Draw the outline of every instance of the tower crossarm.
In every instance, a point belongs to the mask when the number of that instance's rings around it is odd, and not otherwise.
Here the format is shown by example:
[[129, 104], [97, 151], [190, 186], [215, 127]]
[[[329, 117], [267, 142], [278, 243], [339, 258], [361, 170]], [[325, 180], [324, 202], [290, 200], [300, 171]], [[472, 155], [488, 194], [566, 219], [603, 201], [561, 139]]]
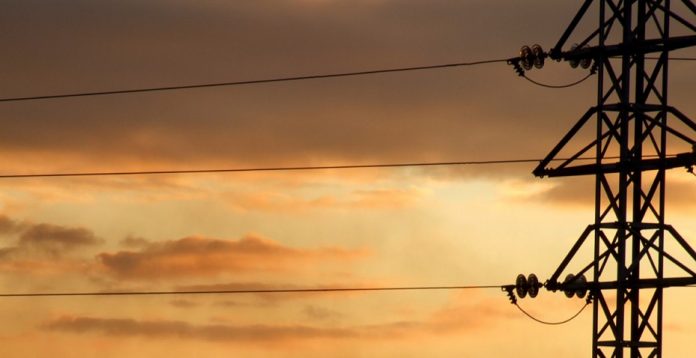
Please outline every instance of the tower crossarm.
[[613, 57], [620, 57], [626, 54], [637, 55], [676, 50], [696, 45], [696, 35], [689, 35], [687, 36], [676, 36], [665, 39], [660, 38], [654, 39], [648, 39], [641, 41], [635, 41], [628, 43], [600, 46], [580, 47], [570, 51], [551, 53], [551, 58], [560, 61], [567, 61], [580, 60], [586, 58], [591, 58], [595, 59]]
[[649, 278], [623, 282], [615, 281], [591, 282], [587, 282], [575, 281], [562, 283], [549, 281], [544, 284], [545, 288], [551, 291], [565, 291], [586, 290], [591, 292], [598, 290], [614, 290], [620, 287], [640, 289], [677, 287], [680, 287], [696, 285], [696, 277], [690, 276], [688, 277], [669, 277], [657, 279], [655, 278], [649, 279]]
[[651, 159], [631, 160], [623, 162], [620, 161], [608, 163], [592, 164], [580, 165], [555, 169], [553, 168], [547, 169], [543, 168], [533, 173], [540, 177], [559, 177], [568, 176], [591, 175], [614, 173], [642, 171], [642, 172], [663, 169], [670, 169], [682, 167], [689, 169], [693, 168], [696, 164], [696, 146], [692, 152], [682, 153], [664, 159], [658, 158]]

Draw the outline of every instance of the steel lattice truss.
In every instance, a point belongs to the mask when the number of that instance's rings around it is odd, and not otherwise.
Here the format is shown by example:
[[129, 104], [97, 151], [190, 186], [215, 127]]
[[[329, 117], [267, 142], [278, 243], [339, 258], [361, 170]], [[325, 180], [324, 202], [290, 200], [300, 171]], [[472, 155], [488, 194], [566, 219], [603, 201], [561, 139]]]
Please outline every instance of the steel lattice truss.
[[[666, 170], [681, 167], [693, 169], [696, 159], [696, 123], [668, 104], [669, 51], [696, 45], [696, 6], [692, 1], [646, 0], [586, 0], [550, 54], [552, 59], [574, 61], [590, 58], [594, 59], [598, 74], [597, 105], [589, 109], [534, 171], [535, 176], [544, 177], [594, 175], [595, 179], [595, 217], [546, 284], [550, 290], [567, 290], [584, 285], [593, 294], [593, 357], [662, 357], [663, 291], [665, 287], [696, 284], [696, 253], [685, 239], [665, 221]], [[569, 51], [561, 51], [571, 37], [578, 37], [580, 26], [587, 18], [599, 16], [599, 26]], [[570, 158], [554, 168], [548, 167], [552, 160], [561, 156]], [[591, 165], [578, 159], [590, 155], [597, 159]], [[656, 61], [646, 61], [647, 53], [657, 57]], [[578, 278], [584, 275], [591, 277], [586, 284]], [[684, 152], [677, 155], [668, 155], [668, 150]], [[563, 279], [567, 274], [574, 274], [574, 279]]]

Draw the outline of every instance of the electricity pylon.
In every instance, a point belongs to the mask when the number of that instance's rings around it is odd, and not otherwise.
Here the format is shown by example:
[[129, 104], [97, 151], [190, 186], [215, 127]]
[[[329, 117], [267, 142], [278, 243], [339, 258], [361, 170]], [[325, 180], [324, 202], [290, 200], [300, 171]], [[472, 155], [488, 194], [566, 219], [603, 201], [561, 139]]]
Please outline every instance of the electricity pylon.
[[[592, 357], [661, 357], [663, 332], [663, 290], [667, 287], [696, 284], [696, 252], [676, 230], [665, 222], [666, 170], [683, 166], [691, 172], [696, 162], [696, 123], [668, 103], [668, 79], [669, 55], [671, 51], [696, 45], [696, 5], [690, 0], [585, 0], [579, 11], [552, 50], [541, 56], [573, 64], [594, 62], [598, 83], [597, 104], [589, 109], [544, 159], [532, 173], [539, 177], [595, 176], [595, 200], [594, 223], [587, 227], [545, 285], [547, 289], [572, 294], [573, 290], [589, 290], [593, 300]], [[512, 60], [519, 74], [524, 75], [519, 62], [529, 71], [533, 64], [544, 65], [539, 53], [526, 48], [520, 57]], [[599, 17], [599, 26], [581, 38], [577, 45], [563, 52], [569, 39], [578, 35], [581, 22], [595, 15]], [[549, 166], [559, 160], [557, 167]]]

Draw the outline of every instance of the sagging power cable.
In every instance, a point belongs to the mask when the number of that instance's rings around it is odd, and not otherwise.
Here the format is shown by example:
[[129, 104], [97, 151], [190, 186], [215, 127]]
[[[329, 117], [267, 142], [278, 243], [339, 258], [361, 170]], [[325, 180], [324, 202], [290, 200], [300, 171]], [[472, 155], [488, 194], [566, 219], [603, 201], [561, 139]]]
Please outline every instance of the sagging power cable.
[[501, 285], [459, 285], [457, 286], [405, 286], [383, 287], [332, 287], [298, 288], [260, 289], [212, 290], [183, 290], [161, 291], [101, 291], [69, 292], [45, 292], [11, 293], [0, 293], [0, 298], [8, 298], [15, 297], [19, 298], [40, 297], [65, 297], [88, 296], [157, 296], [180, 295], [219, 295], [242, 294], [272, 294], [295, 293], [318, 293], [341, 292], [365, 292], [388, 291], [411, 291], [434, 290], [460, 290], [483, 289], [499, 289]]
[[153, 87], [99, 91], [93, 91], [48, 95], [43, 95], [20, 97], [12, 97], [0, 98], [0, 102], [13, 102], [71, 98], [80, 97], [100, 96], [126, 94], [169, 91], [221, 87], [226, 87], [259, 84], [323, 79], [345, 77], [363, 76], [370, 75], [429, 70], [480, 65], [486, 64], [501, 63], [508, 61], [507, 59], [493, 59], [487, 60], [429, 65], [408, 67], [386, 68], [369, 70], [308, 75], [281, 77], [224, 82], [192, 84], [171, 86]]
[[589, 296], [585, 303], [580, 309], [579, 311], [570, 317], [564, 320], [558, 321], [548, 321], [540, 319], [534, 316], [522, 308], [518, 303], [514, 303], [514, 307], [515, 306], [525, 315], [531, 319], [539, 323], [546, 325], [560, 325], [568, 323], [576, 318], [584, 311], [586, 307], [590, 305], [591, 299]]
[[[494, 165], [511, 164], [538, 163], [543, 159], [503, 159], [501, 160], [460, 161], [426, 162], [394, 163], [380, 163], [310, 166], [281, 166], [263, 167], [229, 168], [186, 169], [120, 171], [100, 171], [68, 172], [58, 173], [54, 172], [34, 173], [12, 173], [0, 174], [0, 180], [5, 179], [59, 178], [64, 177], [85, 177], [118, 176], [163, 175], [188, 174], [204, 174], [258, 172], [304, 171], [333, 170], [391, 168], [420, 167], [453, 166]], [[596, 159], [588, 157], [580, 157], [573, 160], [591, 161]], [[552, 161], [565, 161], [570, 158], [556, 158]], [[618, 159], [618, 156], [608, 156], [603, 159]], [[654, 155], [647, 155], [644, 157], [657, 157]], [[667, 155], [671, 157], [675, 155]]]
[[570, 84], [556, 85], [543, 83], [532, 79], [525, 75], [520, 76], [522, 77], [528, 81], [538, 86], [545, 87], [545, 88], [558, 89], [569, 88], [578, 85], [582, 83], [588, 79], [593, 75], [596, 74], [592, 71], [589, 73], [584, 77], [574, 82], [568, 83]]

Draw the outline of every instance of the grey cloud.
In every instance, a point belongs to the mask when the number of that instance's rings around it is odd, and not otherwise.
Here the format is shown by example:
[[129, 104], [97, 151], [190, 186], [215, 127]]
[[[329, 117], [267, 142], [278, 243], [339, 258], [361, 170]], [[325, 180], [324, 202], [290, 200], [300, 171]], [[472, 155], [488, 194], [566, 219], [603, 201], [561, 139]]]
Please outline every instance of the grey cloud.
[[13, 246], [5, 247], [0, 250], [0, 259], [10, 259], [16, 257], [36, 256], [49, 255], [54, 258], [70, 252], [89, 247], [95, 246], [102, 242], [94, 233], [87, 229], [79, 227], [71, 227], [42, 223], [33, 223], [25, 222], [19, 223], [12, 219], [6, 216], [0, 216], [0, 232], [18, 233], [19, 237], [17, 241]]
[[[517, 156], [539, 156], [553, 143], [538, 138], [560, 136], [559, 125], [547, 125], [562, 112], [569, 126], [584, 106], [573, 105], [581, 91], [573, 90], [562, 95], [528, 87], [504, 64], [418, 73], [228, 89], [41, 102], [28, 106], [18, 103], [0, 108], [4, 131], [0, 135], [3, 152], [24, 156], [23, 164], [44, 168], [46, 155], [74, 158], [73, 167], [132, 162], [189, 166], [223, 162], [237, 164], [275, 164], [326, 161], [397, 161], [483, 159]], [[382, 1], [327, 2], [319, 4], [278, 1], [233, 2], [87, 1], [45, 3], [32, 1], [15, 4], [4, 12], [8, 41], [17, 48], [4, 58], [8, 78], [2, 85], [18, 94], [69, 92], [89, 88], [100, 89], [228, 80], [505, 57], [513, 55], [524, 41], [552, 42], [566, 20], [561, 16], [539, 16], [540, 7], [571, 17], [576, 6], [563, 4], [476, 1], [458, 2], [440, 0], [424, 2]], [[51, 68], [33, 59], [52, 58]]]
[[258, 344], [275, 344], [293, 341], [327, 339], [365, 339], [369, 340], [384, 339], [402, 339], [407, 336], [420, 334], [441, 335], [488, 327], [493, 318], [511, 319], [520, 317], [508, 309], [501, 309], [498, 303], [471, 302], [470, 298], [464, 303], [459, 303], [441, 308], [423, 321], [411, 321], [401, 320], [369, 325], [357, 325], [338, 328], [306, 325], [245, 325], [219, 324], [195, 325], [182, 321], [121, 319], [117, 318], [103, 318], [83, 316], [65, 316], [45, 322], [42, 326], [43, 329], [58, 332], [83, 333], [97, 333], [106, 335], [128, 337], [166, 338], [173, 337], [191, 339]]
[[135, 236], [128, 236], [118, 243], [122, 246], [130, 248], [134, 248], [145, 247], [151, 244], [151, 242], [144, 238]]
[[13, 256], [14, 255], [15, 255], [18, 250], [16, 247], [8, 247], [0, 249], [0, 261]]
[[84, 228], [74, 228], [48, 224], [37, 224], [32, 226], [21, 234], [19, 241], [19, 246], [35, 248], [53, 251], [63, 251], [75, 249], [79, 247], [97, 245], [100, 241], [92, 232]]
[[251, 342], [268, 341], [279, 341], [302, 338], [307, 339], [336, 338], [343, 338], [357, 336], [354, 331], [347, 329], [329, 329], [298, 325], [288, 326], [249, 325], [245, 326], [215, 325], [194, 325], [180, 321], [141, 321], [130, 319], [111, 319], [87, 317], [64, 317], [46, 323], [43, 327], [48, 330], [78, 333], [85, 333], [96, 332], [108, 335], [119, 336], [172, 337], [218, 341], [247, 341]]
[[282, 245], [274, 241], [252, 236], [248, 236], [237, 240], [229, 240], [200, 237], [188, 237], [180, 239], [152, 243], [137, 250], [100, 253], [97, 258], [107, 273], [123, 279], [139, 279], [176, 278], [198, 276], [214, 276], [224, 273], [236, 272], [292, 270], [297, 263], [321, 260], [351, 260], [366, 256], [366, 251], [337, 248], [300, 249]]
[[[526, 198], [533, 201], [541, 201], [563, 206], [571, 206], [591, 208], [594, 204], [594, 178], [588, 177], [582, 177], [580, 178], [563, 178], [559, 180], [555, 180], [555, 184], [552, 188], [533, 197]], [[688, 210], [696, 209], [696, 185], [685, 181], [671, 181], [668, 179], [666, 190], [666, 201], [669, 207]]]
[[13, 232], [17, 230], [22, 226], [14, 220], [5, 215], [0, 215], [0, 233], [2, 234], [9, 233]]
[[[177, 286], [176, 290], [181, 291], [217, 291], [272, 290], [281, 290], [304, 289], [312, 288], [315, 289], [326, 289], [346, 287], [366, 287], [371, 286], [364, 283], [311, 285], [299, 286], [292, 284], [272, 284], [260, 282], [227, 282], [229, 283], [198, 285]], [[362, 293], [360, 292], [342, 292], [302, 292], [268, 293], [261, 292], [249, 294], [256, 300], [255, 304], [267, 305], [286, 300], [314, 298], [320, 296], [350, 296]], [[249, 304], [236, 301], [232, 301], [230, 305], [234, 306]], [[228, 301], [222, 301], [218, 303], [225, 306]]]
[[197, 307], [199, 304], [197, 302], [189, 300], [181, 299], [177, 299], [169, 302], [172, 306], [179, 308], [190, 308]]
[[343, 316], [340, 312], [318, 306], [312, 305], [307, 305], [302, 311], [304, 315], [313, 320], [322, 321], [334, 319], [339, 318]]
[[[543, 156], [594, 101], [595, 95], [591, 83], [561, 92], [537, 88], [518, 78], [506, 64], [404, 74], [193, 91], [9, 104], [0, 107], [2, 159], [24, 168], [47, 168], [46, 157], [61, 158], [74, 170], [112, 165], [164, 166], [263, 165], [337, 162], [469, 160]], [[63, 1], [17, 1], [0, 13], [7, 53], [0, 60], [3, 76], [0, 91], [10, 96], [224, 81], [497, 58], [513, 57], [521, 45], [539, 42], [547, 48], [556, 40], [579, 6], [572, 2], [524, 1], [330, 1], [318, 2], [276, 1], [230, 2], [212, 1]], [[552, 65], [529, 76], [560, 84], [584, 75], [559, 64]], [[488, 167], [447, 172], [458, 174], [528, 175], [530, 167]], [[669, 91], [676, 96], [688, 87], [696, 73], [682, 70], [681, 85]], [[692, 96], [680, 96], [688, 105]]]

